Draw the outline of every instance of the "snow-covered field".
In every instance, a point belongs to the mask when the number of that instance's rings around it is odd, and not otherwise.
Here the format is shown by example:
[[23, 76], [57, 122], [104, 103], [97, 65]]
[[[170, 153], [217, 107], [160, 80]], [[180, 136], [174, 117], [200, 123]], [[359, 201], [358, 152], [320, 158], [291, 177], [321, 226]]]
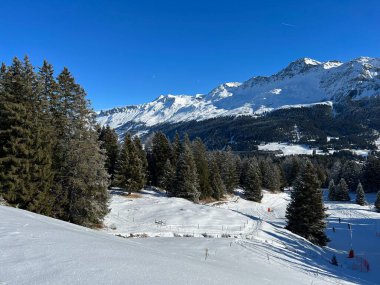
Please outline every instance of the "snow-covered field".
[[[280, 156], [299, 155], [312, 155], [315, 151], [315, 154], [320, 155], [326, 155], [326, 153], [317, 148], [312, 148], [307, 145], [293, 144], [277, 142], [272, 142], [264, 144], [258, 145], [258, 149], [264, 151], [269, 151], [274, 152], [272, 151], [280, 152], [276, 155]], [[371, 150], [363, 149], [342, 149], [342, 151], [349, 151], [358, 156], [367, 157]], [[327, 154], [332, 154], [338, 150], [331, 149]]]
[[[144, 190], [139, 198], [129, 198], [116, 191], [111, 192], [111, 211], [105, 221], [106, 227], [100, 231], [95, 231], [21, 210], [0, 206], [0, 284], [229, 284], [377, 284], [380, 279], [380, 235], [380, 214], [374, 212], [371, 206], [359, 206], [352, 203], [339, 203], [325, 202], [329, 213], [327, 233], [332, 240], [328, 247], [321, 249], [283, 229], [286, 222], [284, 216], [289, 197], [288, 193], [272, 194], [266, 192], [261, 204], [247, 201], [242, 196], [238, 189], [235, 195], [230, 197], [224, 202], [218, 202], [205, 205], [198, 205], [179, 198], [167, 198], [162, 193]], [[347, 252], [352, 246], [359, 258], [347, 259]], [[334, 253], [337, 257], [340, 266], [332, 266], [329, 261]], [[366, 272], [364, 260], [368, 260], [370, 271]], [[148, 236], [148, 238], [123, 238], [131, 236]], [[372, 202], [375, 195], [370, 195], [366, 198]], [[352, 227], [352, 239], [348, 226], [349, 222]]]
[[272, 143], [263, 144], [258, 146], [258, 149], [264, 151], [278, 151], [282, 153], [280, 154], [285, 156], [292, 155], [312, 155], [314, 150], [315, 150], [317, 154], [322, 154], [322, 151], [321, 151], [317, 149], [313, 149], [308, 146], [304, 145], [292, 144], [284, 143], [270, 142]]

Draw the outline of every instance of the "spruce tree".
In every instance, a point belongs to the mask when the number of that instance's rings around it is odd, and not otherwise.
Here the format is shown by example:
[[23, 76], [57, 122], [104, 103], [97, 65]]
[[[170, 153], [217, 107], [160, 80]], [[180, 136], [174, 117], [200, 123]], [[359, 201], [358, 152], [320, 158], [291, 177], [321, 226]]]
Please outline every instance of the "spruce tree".
[[174, 139], [172, 143], [172, 164], [174, 167], [177, 163], [179, 157], [182, 151], [182, 142], [180, 141], [180, 137], [177, 131], [174, 138]]
[[378, 191], [377, 194], [376, 199], [374, 204], [376, 211], [380, 213], [380, 191]]
[[329, 189], [328, 195], [328, 199], [331, 201], [336, 201], [337, 197], [336, 192], [336, 187], [333, 179], [330, 180], [328, 191]]
[[236, 159], [230, 147], [227, 147], [227, 150], [221, 153], [219, 153], [220, 161], [219, 166], [220, 164], [221, 176], [224, 184], [226, 188], [227, 193], [228, 193], [232, 194], [234, 190], [238, 185], [239, 181], [239, 178], [236, 167]]
[[199, 186], [196, 167], [191, 149], [188, 143], [184, 143], [183, 151], [179, 157], [177, 164], [176, 170], [176, 174], [174, 184], [174, 191], [170, 194], [176, 197], [184, 198], [190, 200], [194, 202], [198, 202], [200, 194], [199, 190]]
[[100, 144], [95, 127], [94, 113], [89, 109], [86, 94], [82, 87], [75, 82], [75, 80], [66, 67], [58, 76], [58, 105], [54, 106], [57, 116], [57, 123], [56, 127], [57, 143], [55, 147], [55, 168], [56, 174], [53, 183], [56, 201], [54, 206], [57, 216], [62, 219], [78, 224], [90, 226], [100, 223], [108, 211], [108, 194], [107, 190], [108, 184], [107, 173], [105, 167], [105, 157], [100, 148]]
[[336, 200], [339, 201], [350, 201], [349, 190], [347, 184], [344, 179], [345, 178], [342, 178], [339, 183], [336, 187]]
[[209, 160], [209, 182], [211, 189], [212, 193], [212, 197], [217, 200], [220, 200], [223, 196], [226, 191], [224, 184], [221, 177], [219, 168], [216, 159], [212, 156]]
[[1, 123], [0, 132], [1, 139], [0, 148], [0, 185], [5, 199], [21, 208], [47, 215], [51, 215], [51, 195], [50, 190], [52, 181], [51, 160], [51, 136], [47, 109], [48, 101], [43, 95], [39, 81], [29, 60], [26, 56], [23, 62], [15, 58], [8, 70], [3, 65], [1, 72], [0, 119]]
[[105, 166], [109, 175], [111, 184], [112, 187], [114, 183], [114, 177], [116, 173], [116, 166], [118, 159], [119, 152], [119, 148], [118, 137], [115, 131], [108, 126], [101, 128], [99, 136], [99, 140], [101, 141], [101, 148], [105, 150], [106, 158]]
[[300, 172], [294, 184], [294, 188], [291, 194], [291, 201], [288, 206], [286, 212], [287, 224], [286, 228], [294, 233], [299, 235], [307, 239], [313, 243], [322, 246], [326, 246], [328, 239], [324, 231], [326, 227], [326, 224], [324, 220], [326, 217], [323, 201], [322, 191], [319, 189], [320, 183], [317, 178], [313, 165], [308, 161]]
[[374, 192], [378, 191], [379, 188], [380, 190], [380, 159], [374, 156], [369, 156], [364, 166], [363, 173], [363, 181], [364, 187], [367, 192]]
[[168, 158], [164, 166], [163, 172], [158, 182], [161, 187], [166, 190], [169, 195], [170, 195], [173, 193], [175, 174], [176, 174], [175, 169], [169, 159]]
[[153, 185], [160, 187], [163, 187], [159, 183], [159, 181], [162, 181], [162, 178], [166, 161], [172, 159], [172, 151], [170, 143], [165, 135], [160, 132], [154, 134], [152, 142], [152, 154], [153, 164], [151, 169], [152, 181]]
[[27, 84], [30, 95], [29, 101], [31, 106], [32, 126], [32, 143], [30, 151], [31, 161], [30, 175], [31, 180], [30, 187], [31, 200], [26, 209], [37, 213], [48, 215], [52, 215], [52, 208], [53, 198], [51, 189], [53, 181], [52, 161], [53, 153], [53, 127], [51, 124], [51, 119], [49, 107], [49, 102], [50, 96], [45, 91], [45, 84], [38, 75], [34, 73], [34, 68], [26, 56], [24, 62], [25, 83]]
[[207, 155], [206, 148], [201, 139], [200, 138], [196, 138], [193, 142], [192, 146], [194, 159], [195, 161], [197, 172], [200, 189], [200, 200], [205, 199], [211, 197], [212, 193], [212, 190], [209, 183], [209, 173], [208, 164], [206, 156]]
[[279, 191], [281, 187], [281, 174], [278, 166], [275, 164], [273, 162], [270, 158], [265, 158], [267, 159], [262, 159], [259, 164], [262, 180], [262, 185], [264, 188], [269, 190], [273, 192]]
[[365, 198], [365, 194], [361, 183], [360, 184], [360, 180], [357, 186], [356, 193], [356, 203], [359, 205], [363, 206], [367, 204], [367, 202]]
[[133, 139], [133, 142], [135, 146], [139, 157], [142, 163], [142, 167], [145, 178], [145, 184], [148, 176], [148, 165], [147, 154], [143, 146], [139, 137], [137, 136], [136, 135]]
[[282, 162], [281, 166], [286, 180], [286, 184], [287, 186], [291, 186], [295, 180], [297, 176], [299, 171], [300, 171], [301, 163], [300, 159], [296, 156], [289, 156], [285, 158], [286, 159]]
[[261, 189], [261, 184], [258, 166], [253, 163], [249, 163], [246, 175], [246, 177], [244, 185], [244, 191], [245, 197], [249, 200], [257, 202], [261, 202], [262, 197], [263, 197]]
[[33, 193], [29, 187], [31, 182], [30, 180], [31, 176], [30, 170], [32, 163], [30, 154], [32, 143], [32, 137], [33, 121], [31, 117], [31, 107], [29, 103], [30, 93], [29, 87], [25, 79], [23, 65], [19, 59], [15, 58], [11, 66], [5, 71], [4, 65], [2, 68], [0, 102], [0, 187], [3, 196], [8, 203], [13, 204], [25, 209], [31, 201]]
[[119, 186], [129, 193], [136, 192], [142, 189], [145, 183], [145, 172], [143, 166], [143, 162], [141, 161], [139, 151], [134, 143], [131, 138], [130, 134], [125, 134], [124, 141], [122, 145], [119, 159], [118, 164], [117, 172], [115, 176], [115, 185]]
[[347, 184], [349, 191], [355, 191], [359, 182], [360, 177], [362, 172], [362, 168], [360, 164], [353, 160], [348, 160], [343, 164], [341, 173], [341, 177], [344, 178]]

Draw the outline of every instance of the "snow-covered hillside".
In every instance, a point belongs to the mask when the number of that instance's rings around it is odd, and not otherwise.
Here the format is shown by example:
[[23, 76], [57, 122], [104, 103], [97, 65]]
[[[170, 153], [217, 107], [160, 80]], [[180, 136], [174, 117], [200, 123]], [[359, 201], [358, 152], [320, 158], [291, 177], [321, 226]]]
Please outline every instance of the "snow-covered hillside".
[[[376, 284], [380, 277], [380, 265], [378, 247], [380, 240], [376, 233], [380, 231], [380, 214], [374, 213], [370, 206], [361, 207], [350, 203], [327, 203], [329, 214], [328, 234], [332, 241], [327, 248], [321, 249], [283, 229], [285, 223], [284, 214], [289, 198], [288, 193], [276, 194], [266, 193], [261, 204], [245, 200], [238, 191], [226, 201], [202, 205], [197, 205], [179, 198], [168, 198], [155, 191], [143, 191], [141, 197], [132, 199], [114, 191], [111, 196], [111, 212], [107, 217], [104, 232], [92, 230], [10, 207], [0, 206], [0, 284], [279, 284]], [[347, 260], [347, 249], [355, 248], [358, 258]], [[328, 262], [333, 254], [337, 256], [340, 267], [333, 266]], [[153, 238], [125, 238], [113, 236], [135, 236], [145, 234]], [[361, 266], [364, 259], [369, 260], [370, 272]], [[352, 238], [347, 227], [347, 223], [352, 224]], [[368, 196], [367, 200], [373, 200], [374, 196]]]
[[123, 107], [99, 112], [97, 118], [98, 122], [102, 125], [109, 125], [113, 128], [121, 128], [123, 132], [138, 127], [149, 127], [163, 123], [172, 123], [193, 120], [202, 120], [222, 116], [257, 115], [286, 106], [288, 108], [295, 105], [302, 105], [331, 101], [340, 101], [347, 97], [358, 99], [370, 96], [380, 95], [380, 59], [361, 57], [345, 63], [335, 61], [321, 62], [311, 59], [303, 58], [291, 63], [288, 67], [269, 77], [258, 76], [241, 83], [235, 82], [225, 83], [212, 90], [209, 94], [192, 96], [186, 95], [171, 95], [161, 96], [152, 102], [140, 105]]

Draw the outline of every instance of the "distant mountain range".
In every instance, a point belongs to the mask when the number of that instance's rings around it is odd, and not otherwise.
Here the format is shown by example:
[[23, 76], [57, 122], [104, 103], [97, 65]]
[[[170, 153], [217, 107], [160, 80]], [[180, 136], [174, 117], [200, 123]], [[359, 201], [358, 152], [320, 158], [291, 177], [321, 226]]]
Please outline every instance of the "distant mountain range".
[[339, 61], [320, 62], [309, 58], [302, 58], [290, 63], [286, 68], [271, 76], [256, 76], [242, 83], [236, 82], [225, 83], [215, 88], [205, 95], [162, 95], [152, 102], [100, 111], [97, 115], [97, 121], [102, 125], [108, 125], [117, 130], [120, 135], [128, 131], [142, 134], [146, 133], [163, 125], [178, 124], [194, 121], [198, 122], [215, 118], [248, 116], [254, 118], [258, 118], [274, 111], [292, 108], [311, 107], [319, 104], [330, 106], [344, 102], [365, 100], [380, 95], [380, 58], [361, 57], [344, 63]]

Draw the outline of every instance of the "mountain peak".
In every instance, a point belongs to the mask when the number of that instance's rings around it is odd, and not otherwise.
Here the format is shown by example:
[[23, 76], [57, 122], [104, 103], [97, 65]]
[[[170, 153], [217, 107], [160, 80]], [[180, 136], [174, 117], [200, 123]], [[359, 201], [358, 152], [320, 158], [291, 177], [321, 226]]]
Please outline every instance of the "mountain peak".
[[124, 125], [123, 132], [130, 128], [148, 127], [158, 124], [180, 122], [194, 120], [202, 120], [224, 116], [251, 115], [260, 115], [263, 110], [274, 110], [286, 106], [295, 106], [311, 104], [328, 101], [338, 102], [348, 97], [352, 99], [359, 99], [378, 95], [380, 88], [380, 58], [360, 57], [344, 63], [334, 60], [322, 62], [309, 58], [301, 58], [294, 61], [278, 73], [271, 76], [256, 76], [242, 83], [234, 82], [223, 83], [215, 88], [206, 95], [162, 95], [150, 103], [122, 108], [114, 109], [110, 111], [98, 113], [98, 123], [107, 124], [119, 128]]
[[281, 76], [282, 77], [289, 77], [305, 72], [322, 64], [322, 63], [316, 60], [309, 58], [300, 58], [295, 61], [291, 62], [286, 68], [280, 71], [277, 75]]

